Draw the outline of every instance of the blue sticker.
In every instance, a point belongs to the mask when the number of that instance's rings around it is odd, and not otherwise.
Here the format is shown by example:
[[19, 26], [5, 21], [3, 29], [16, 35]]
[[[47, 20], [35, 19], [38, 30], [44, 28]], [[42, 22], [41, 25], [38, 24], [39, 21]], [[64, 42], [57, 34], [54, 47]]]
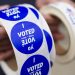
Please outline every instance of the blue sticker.
[[50, 69], [48, 61], [44, 56], [40, 55], [35, 55], [33, 56], [32, 56], [28, 59], [26, 61], [23, 65], [21, 71], [21, 75], [48, 75], [49, 69]]
[[28, 9], [24, 7], [20, 6], [14, 6], [16, 7], [11, 7], [11, 8], [0, 11], [0, 18], [1, 18], [12, 21], [20, 20], [27, 16], [28, 12]]
[[19, 52], [20, 51], [22, 53], [26, 54], [30, 54], [35, 52], [41, 47], [43, 40], [43, 35], [41, 29], [38, 27], [39, 26], [31, 22], [25, 21], [23, 22], [18, 23], [12, 28], [11, 33], [11, 38], [12, 42]]
[[37, 11], [35, 9], [31, 8], [29, 9], [34, 13], [37, 18], [38, 19], [39, 19], [39, 15]]
[[52, 47], [52, 39], [50, 35], [47, 31], [43, 30], [45, 35], [48, 47], [49, 53], [51, 51]]

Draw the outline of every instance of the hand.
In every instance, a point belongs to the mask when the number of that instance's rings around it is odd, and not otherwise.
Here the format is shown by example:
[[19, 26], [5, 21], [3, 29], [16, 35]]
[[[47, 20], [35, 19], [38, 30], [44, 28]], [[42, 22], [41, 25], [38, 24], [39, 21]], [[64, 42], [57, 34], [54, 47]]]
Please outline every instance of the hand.
[[13, 54], [13, 49], [11, 45], [10, 41], [6, 32], [4, 28], [0, 26], [0, 60], [4, 60], [10, 58]]
[[[53, 35], [53, 37], [55, 41], [63, 39], [64, 36], [58, 31], [58, 27], [60, 22], [60, 20], [55, 17], [48, 14], [46, 14], [42, 13], [48, 24], [50, 28]], [[60, 1], [58, 0], [36, 0], [36, 5], [38, 9], [40, 9], [44, 6], [48, 4], [53, 3], [57, 1]]]
[[[10, 41], [7, 34], [5, 30], [1, 25], [0, 27], [0, 60], [4, 60], [10, 58], [12, 55], [13, 57], [13, 49], [11, 45]], [[2, 10], [9, 7], [9, 5], [2, 5], [4, 6], [0, 6], [0, 10]]]
[[53, 37], [55, 41], [62, 40], [64, 38], [64, 34], [63, 36], [59, 31], [59, 26], [61, 23], [61, 22], [57, 17], [49, 15], [50, 14], [44, 15], [43, 13], [43, 15], [45, 18], [48, 24], [48, 26], [49, 26], [52, 33]]
[[[62, 35], [59, 31], [59, 26], [61, 23], [60, 24], [61, 21], [56, 17], [49, 14], [46, 14], [42, 13], [48, 24], [52, 33], [53, 37], [55, 41], [56, 53], [58, 55], [63, 55], [68, 51], [66, 50], [56, 41], [64, 39], [64, 35]], [[39, 10], [44, 6], [57, 1], [61, 1], [59, 0], [36, 0], [36, 5]], [[70, 4], [74, 7], [75, 7], [75, 3], [70, 0], [60, 0]], [[43, 3], [43, 1], [44, 1], [44, 2]]]

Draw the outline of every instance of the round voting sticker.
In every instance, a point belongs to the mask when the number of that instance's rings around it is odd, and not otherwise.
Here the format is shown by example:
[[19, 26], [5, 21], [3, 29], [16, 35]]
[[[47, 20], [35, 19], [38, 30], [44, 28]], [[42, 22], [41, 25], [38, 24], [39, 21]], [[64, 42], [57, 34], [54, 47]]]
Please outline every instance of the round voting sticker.
[[11, 8], [0, 11], [0, 18], [7, 19], [5, 20], [15, 21], [20, 20], [27, 16], [28, 12], [28, 9], [24, 7], [20, 6], [15, 6], [13, 7], [9, 7]]
[[35, 55], [33, 56], [32, 56], [26, 60], [26, 61], [23, 65], [21, 71], [21, 75], [48, 75], [49, 69], [49, 65], [48, 61], [44, 56], [40, 55]]
[[11, 32], [11, 38], [12, 42], [16, 49], [22, 53], [26, 54], [30, 54], [35, 52], [41, 47], [43, 40], [43, 35], [41, 29], [38, 27], [39, 26], [31, 22], [25, 21], [17, 23], [12, 29]]
[[47, 43], [49, 52], [49, 54], [52, 48], [52, 39], [50, 35], [47, 31], [43, 30], [44, 32]]
[[35, 15], [38, 20], [39, 18], [39, 14], [35, 9], [31, 8], [30, 9]]

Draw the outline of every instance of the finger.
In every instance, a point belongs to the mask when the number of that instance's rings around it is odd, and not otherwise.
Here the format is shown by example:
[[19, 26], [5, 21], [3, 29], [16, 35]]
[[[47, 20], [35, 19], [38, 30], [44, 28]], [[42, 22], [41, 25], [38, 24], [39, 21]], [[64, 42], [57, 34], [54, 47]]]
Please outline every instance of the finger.
[[53, 35], [53, 37], [55, 41], [62, 40], [64, 37], [65, 36], [60, 33], [55, 32], [57, 33], [52, 33]]
[[61, 21], [56, 17], [49, 14], [46, 14], [42, 13], [48, 24], [53, 25], [59, 25], [59, 24]]
[[1, 10], [5, 9], [9, 7], [9, 5], [2, 5], [0, 6], [0, 10]]
[[56, 52], [57, 55], [62, 55], [66, 53], [66, 51], [60, 44], [56, 43], [55, 42]]
[[0, 53], [2, 51], [6, 51], [13, 48], [12, 47], [11, 45], [8, 45], [0, 47]]
[[61, 21], [56, 17], [52, 15], [49, 15], [49, 18], [47, 19], [48, 23], [52, 24], [53, 25], [59, 25]]
[[39, 9], [45, 5], [49, 3], [45, 0], [36, 0], [35, 6]]
[[10, 45], [11, 43], [9, 39], [10, 38], [6, 38], [2, 40], [0, 40], [0, 47], [3, 46]]
[[4, 28], [2, 27], [0, 27], [0, 40], [1, 40], [8, 37], [6, 32]]
[[4, 52], [0, 52], [0, 60], [4, 60], [10, 58], [13, 54], [13, 50], [11, 50]]
[[53, 26], [55, 25], [48, 25], [52, 33], [57, 32], [58, 32], [58, 25]]

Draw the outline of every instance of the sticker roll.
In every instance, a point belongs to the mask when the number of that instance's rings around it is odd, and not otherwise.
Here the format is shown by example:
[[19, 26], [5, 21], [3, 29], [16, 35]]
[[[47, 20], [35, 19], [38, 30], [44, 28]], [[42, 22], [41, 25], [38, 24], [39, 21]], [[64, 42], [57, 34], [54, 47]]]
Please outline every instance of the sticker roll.
[[42, 8], [40, 10], [41, 13], [48, 14], [53, 16], [59, 19], [60, 21], [58, 28], [58, 30], [63, 36], [64, 34], [64, 38], [61, 40], [56, 40], [58, 41], [54, 43], [56, 43], [56, 52], [57, 50], [56, 54], [57, 52], [56, 61], [62, 63], [66, 63], [70, 61], [74, 58], [75, 54], [75, 50], [73, 49], [75, 49], [74, 45], [75, 39], [75, 10], [70, 4], [63, 2], [55, 2], [57, 3], [50, 4], [46, 6], [45, 6]]
[[[12, 45], [14, 51], [17, 64], [18, 68], [19, 69], [15, 72], [10, 69], [6, 64], [5, 62], [1, 62], [2, 67], [6, 73], [8, 75], [10, 75], [10, 73], [17, 75], [31, 75], [36, 74], [36, 75], [40, 74], [45, 75], [50, 75], [51, 71], [51, 63], [52, 65], [54, 58], [52, 61], [52, 57], [55, 58], [55, 49], [52, 35], [46, 22], [39, 12], [38, 11], [37, 9], [32, 6], [27, 4], [24, 4], [20, 5], [14, 6], [4, 10], [0, 11], [0, 20], [1, 24], [5, 29], [8, 35]], [[9, 68], [9, 74], [7, 70], [6, 72], [6, 67], [8, 71], [8, 67]]]

